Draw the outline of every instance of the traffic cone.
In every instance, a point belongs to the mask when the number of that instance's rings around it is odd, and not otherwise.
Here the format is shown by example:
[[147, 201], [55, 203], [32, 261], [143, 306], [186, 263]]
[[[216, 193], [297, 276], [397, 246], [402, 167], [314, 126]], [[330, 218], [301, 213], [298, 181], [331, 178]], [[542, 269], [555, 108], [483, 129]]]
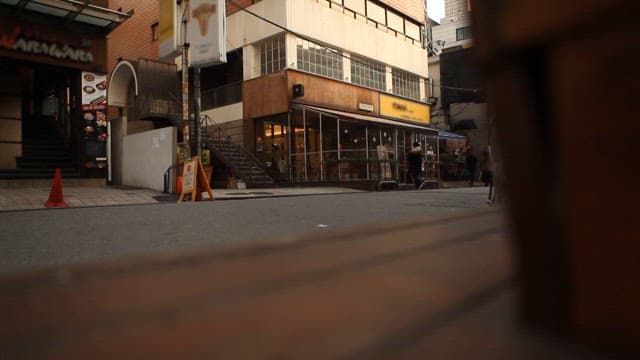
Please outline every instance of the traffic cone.
[[69, 204], [64, 201], [62, 190], [62, 182], [61, 184], [62, 177], [60, 168], [56, 168], [54, 179], [49, 197], [45, 205], [48, 208], [56, 207], [61, 208], [69, 207]]

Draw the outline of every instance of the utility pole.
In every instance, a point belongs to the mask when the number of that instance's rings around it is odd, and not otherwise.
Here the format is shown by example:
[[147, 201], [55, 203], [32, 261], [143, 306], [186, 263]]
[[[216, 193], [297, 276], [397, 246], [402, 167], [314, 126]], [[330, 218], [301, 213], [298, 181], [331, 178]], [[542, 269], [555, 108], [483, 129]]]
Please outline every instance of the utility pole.
[[178, 0], [177, 3], [181, 5], [182, 19], [182, 49], [181, 53], [182, 65], [182, 109], [183, 131], [183, 141], [189, 144], [190, 151], [190, 155], [193, 155], [193, 150], [191, 145], [192, 141], [191, 132], [193, 130], [189, 114], [189, 63], [188, 59], [189, 55], [189, 44], [187, 41], [187, 28], [188, 22], [189, 0]]
[[193, 94], [195, 102], [194, 103], [194, 112], [195, 128], [196, 146], [197, 150], [196, 154], [200, 159], [202, 156], [202, 145], [201, 126], [200, 121], [201, 99], [200, 72], [200, 67], [196, 65], [193, 69], [193, 80], [194, 88]]

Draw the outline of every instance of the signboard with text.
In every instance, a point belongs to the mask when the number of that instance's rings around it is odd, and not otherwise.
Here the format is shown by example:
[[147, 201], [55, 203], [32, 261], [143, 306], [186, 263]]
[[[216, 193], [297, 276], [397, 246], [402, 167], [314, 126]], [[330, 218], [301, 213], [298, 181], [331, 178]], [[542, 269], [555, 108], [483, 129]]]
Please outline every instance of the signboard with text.
[[205, 170], [199, 157], [195, 156], [189, 160], [184, 162], [182, 176], [183, 180], [181, 193], [178, 199], [178, 203], [184, 202], [185, 196], [189, 196], [192, 201], [198, 201], [202, 200], [202, 193], [205, 192], [209, 195], [209, 200], [214, 200], [214, 196], [209, 184], [209, 179], [210, 173], [208, 174]]
[[106, 141], [108, 137], [108, 126], [106, 114], [107, 108], [107, 75], [90, 72], [81, 72], [81, 86], [82, 132], [85, 149], [84, 156], [84, 167], [88, 169], [103, 169], [107, 167]]
[[430, 107], [426, 104], [417, 102], [396, 97], [383, 94], [380, 94], [380, 115], [396, 119], [407, 120], [424, 123], [430, 123]]
[[183, 169], [183, 182], [182, 193], [191, 193], [196, 185], [195, 182], [196, 177], [195, 176], [197, 169], [197, 162], [194, 160], [190, 160], [184, 162]]
[[105, 110], [107, 107], [107, 74], [100, 74], [89, 72], [82, 72], [82, 80], [81, 84], [82, 88], [82, 110]]

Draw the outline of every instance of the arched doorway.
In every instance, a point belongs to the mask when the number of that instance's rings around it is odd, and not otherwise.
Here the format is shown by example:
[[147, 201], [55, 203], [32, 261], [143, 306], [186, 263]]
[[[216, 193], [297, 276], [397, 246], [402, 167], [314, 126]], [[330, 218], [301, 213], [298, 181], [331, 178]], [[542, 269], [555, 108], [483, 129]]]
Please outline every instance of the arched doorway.
[[117, 109], [117, 115], [109, 120], [110, 132], [108, 147], [110, 153], [109, 162], [109, 173], [108, 180], [113, 184], [122, 186], [123, 168], [122, 170], [123, 148], [123, 139], [127, 134], [127, 128], [129, 117], [132, 112], [130, 109], [134, 109], [138, 92], [138, 81], [135, 66], [131, 61], [125, 60], [121, 60], [115, 67], [111, 74], [108, 90], [108, 105]]

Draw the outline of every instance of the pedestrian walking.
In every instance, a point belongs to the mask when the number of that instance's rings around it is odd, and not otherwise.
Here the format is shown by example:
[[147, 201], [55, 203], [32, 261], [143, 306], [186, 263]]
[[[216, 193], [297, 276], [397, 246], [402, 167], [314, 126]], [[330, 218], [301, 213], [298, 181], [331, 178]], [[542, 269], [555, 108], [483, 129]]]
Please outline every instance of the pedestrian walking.
[[424, 156], [419, 142], [414, 142], [412, 148], [409, 152], [407, 157], [409, 165], [409, 171], [414, 181], [415, 188], [418, 189], [420, 188], [423, 182], [421, 175], [424, 163]]
[[489, 192], [487, 202], [492, 204], [493, 200], [494, 174], [494, 169], [495, 167], [491, 153], [491, 147], [489, 144], [488, 151], [483, 151], [483, 157], [481, 160], [481, 180], [484, 184], [484, 185], [489, 187]]
[[477, 167], [477, 159], [473, 153], [473, 152], [470, 147], [467, 151], [465, 162], [466, 167], [469, 175], [469, 183], [470, 187], [473, 187], [473, 184], [475, 179]]

